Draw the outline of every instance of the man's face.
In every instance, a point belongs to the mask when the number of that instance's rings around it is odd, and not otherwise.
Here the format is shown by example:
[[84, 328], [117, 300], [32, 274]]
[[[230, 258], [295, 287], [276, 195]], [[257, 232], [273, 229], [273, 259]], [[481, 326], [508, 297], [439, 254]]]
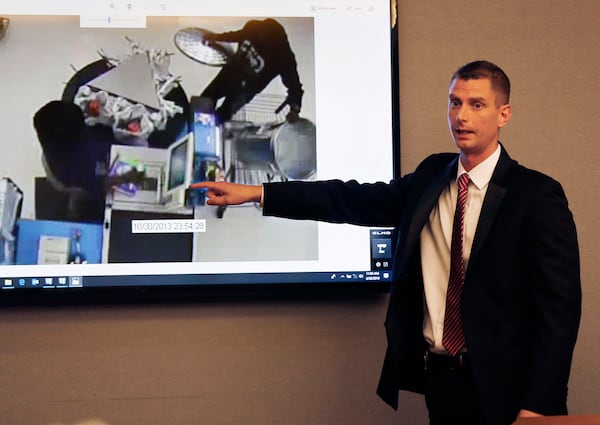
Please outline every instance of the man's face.
[[452, 81], [449, 89], [448, 122], [451, 135], [456, 145], [460, 150], [463, 157], [467, 157], [475, 165], [484, 160], [495, 151], [498, 143], [500, 128], [510, 121], [511, 109], [508, 104], [501, 104], [488, 78], [464, 80], [456, 79]]

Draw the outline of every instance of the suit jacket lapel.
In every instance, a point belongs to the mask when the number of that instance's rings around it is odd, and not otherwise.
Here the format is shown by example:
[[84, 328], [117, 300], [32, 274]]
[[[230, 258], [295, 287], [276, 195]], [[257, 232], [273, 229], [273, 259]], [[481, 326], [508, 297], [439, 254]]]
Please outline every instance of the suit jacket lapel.
[[[406, 241], [406, 252], [412, 252], [416, 243], [419, 239], [421, 231], [429, 217], [431, 211], [437, 202], [442, 191], [452, 176], [456, 174], [458, 163], [458, 155], [457, 158], [450, 162], [438, 176], [434, 178], [425, 190], [421, 198], [418, 202], [410, 224], [408, 230]], [[408, 259], [408, 256], [404, 256], [403, 263]]]
[[[470, 264], [476, 261], [495, 221], [500, 206], [507, 191], [506, 187], [510, 172], [514, 162], [509, 156], [502, 146], [502, 152], [489, 184], [483, 203], [476, 231], [474, 238], [469, 261]], [[471, 267], [467, 267], [467, 276], [469, 268]]]

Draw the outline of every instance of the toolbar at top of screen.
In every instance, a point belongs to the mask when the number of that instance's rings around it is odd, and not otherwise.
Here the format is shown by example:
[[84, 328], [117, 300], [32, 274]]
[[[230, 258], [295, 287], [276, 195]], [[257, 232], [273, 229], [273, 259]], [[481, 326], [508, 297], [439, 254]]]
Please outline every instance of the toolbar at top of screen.
[[0, 15], [64, 15], [109, 14], [144, 16], [294, 16], [308, 16], [320, 14], [331, 14], [344, 13], [359, 14], [363, 13], [373, 15], [381, 13], [389, 13], [390, 8], [389, 0], [304, 0], [290, 2], [267, 0], [228, 0], [210, 1], [184, 0], [56, 0], [49, 1], [35, 0], [21, 0], [17, 2], [9, 0], [0, 0]]

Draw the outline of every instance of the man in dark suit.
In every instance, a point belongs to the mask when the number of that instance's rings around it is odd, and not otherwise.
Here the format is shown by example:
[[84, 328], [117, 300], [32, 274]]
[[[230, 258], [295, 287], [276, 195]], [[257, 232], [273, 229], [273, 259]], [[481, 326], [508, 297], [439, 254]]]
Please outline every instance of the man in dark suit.
[[519, 417], [566, 414], [567, 386], [581, 312], [581, 295], [578, 244], [574, 222], [561, 185], [554, 179], [516, 163], [499, 142], [499, 130], [509, 122], [512, 112], [509, 102], [510, 82], [502, 69], [487, 61], [475, 61], [462, 67], [452, 76], [449, 93], [448, 125], [459, 154], [437, 154], [426, 158], [413, 173], [387, 183], [361, 184], [355, 181], [292, 182], [254, 186], [206, 183], [194, 186], [208, 188], [209, 204], [231, 204], [262, 200], [264, 214], [372, 226], [395, 226], [397, 230], [392, 290], [385, 323], [388, 345], [377, 394], [396, 409], [399, 389], [425, 394], [431, 424], [475, 424], [508, 425]]

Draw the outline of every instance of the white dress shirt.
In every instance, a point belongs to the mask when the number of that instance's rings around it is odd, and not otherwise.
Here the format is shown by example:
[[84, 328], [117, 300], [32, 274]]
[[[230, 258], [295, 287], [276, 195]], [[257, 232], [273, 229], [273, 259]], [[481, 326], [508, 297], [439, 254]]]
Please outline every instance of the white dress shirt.
[[[442, 192], [436, 205], [431, 212], [427, 223], [422, 230], [420, 237], [421, 247], [422, 271], [424, 283], [424, 310], [423, 333], [431, 351], [441, 354], [447, 354], [442, 342], [447, 290], [450, 270], [450, 251], [453, 221], [457, 198], [457, 177], [466, 172], [459, 159], [458, 172], [454, 179], [450, 180]], [[492, 174], [500, 157], [501, 149], [499, 145], [496, 150], [491, 156], [468, 172], [471, 182], [468, 189], [465, 213], [463, 244], [463, 253], [466, 269], [470, 256], [472, 244], [483, 202]]]

